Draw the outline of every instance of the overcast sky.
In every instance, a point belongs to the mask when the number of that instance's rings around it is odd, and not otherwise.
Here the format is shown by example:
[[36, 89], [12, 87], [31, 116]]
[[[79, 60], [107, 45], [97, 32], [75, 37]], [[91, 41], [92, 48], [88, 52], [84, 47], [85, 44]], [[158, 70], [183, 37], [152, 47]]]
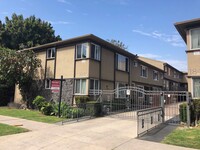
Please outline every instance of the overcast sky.
[[104, 39], [114, 39], [119, 40], [128, 46], [128, 51], [142, 56], [164, 61], [183, 71], [187, 71], [187, 63], [185, 49], [186, 51], [186, 46], [182, 39], [174, 27], [174, 23], [181, 21], [188, 20], [200, 17], [200, 13], [199, 8], [200, 4], [200, 0], [0, 0], [0, 20], [4, 21], [6, 15], [10, 17], [13, 13], [21, 14], [25, 17], [29, 17], [30, 15], [34, 15], [37, 17], [50, 22], [56, 31], [56, 35], [60, 35], [63, 40], [66, 39], [91, 33]]

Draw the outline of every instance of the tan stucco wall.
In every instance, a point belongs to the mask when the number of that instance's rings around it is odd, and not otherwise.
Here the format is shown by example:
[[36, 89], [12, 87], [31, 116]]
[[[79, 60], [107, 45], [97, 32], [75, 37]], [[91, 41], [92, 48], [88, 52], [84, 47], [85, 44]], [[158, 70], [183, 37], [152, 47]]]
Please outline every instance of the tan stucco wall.
[[188, 54], [187, 52], [188, 64], [188, 76], [200, 76], [200, 54], [198, 55], [194, 55], [195, 52], [189, 52]]
[[[139, 62], [137, 67], [132, 66], [131, 73], [131, 82], [141, 82], [141, 84], [152, 84], [152, 86], [154, 85], [159, 86], [163, 86], [163, 79], [160, 78], [160, 74], [163, 72], [159, 72], [161, 71], [155, 69], [148, 66], [146, 66], [148, 69], [148, 76], [147, 78], [143, 77], [140, 76], [141, 68], [140, 69], [141, 65], [145, 66], [145, 64], [143, 64], [140, 62]], [[153, 70], [159, 71], [158, 72], [158, 79], [159, 79], [158, 81], [154, 80], [153, 79]]]
[[113, 90], [114, 88], [114, 83], [113, 82], [105, 81], [101, 81], [101, 89], [104, 90]]
[[128, 72], [117, 71], [116, 69], [116, 82], [121, 82], [128, 83]]
[[15, 103], [21, 103], [22, 99], [22, 97], [20, 93], [18, 85], [15, 85], [15, 89], [14, 100]]
[[106, 48], [102, 48], [102, 54], [101, 69], [101, 78], [106, 80], [110, 80], [114, 81], [114, 67], [115, 69], [114, 62], [114, 53], [105, 49]]
[[76, 78], [89, 77], [89, 60], [78, 60], [80, 61], [76, 61], [76, 77], [75, 75]]
[[89, 60], [89, 76], [92, 78], [99, 78], [99, 74], [100, 62], [93, 60]]
[[55, 60], [54, 59], [52, 60], [47, 60], [47, 64], [46, 73], [46, 78], [54, 78], [54, 66]]
[[63, 76], [63, 78], [73, 78], [74, 76], [74, 58], [75, 46], [69, 46], [71, 47], [66, 47], [57, 49], [56, 67], [56, 78], [60, 78], [62, 74]]

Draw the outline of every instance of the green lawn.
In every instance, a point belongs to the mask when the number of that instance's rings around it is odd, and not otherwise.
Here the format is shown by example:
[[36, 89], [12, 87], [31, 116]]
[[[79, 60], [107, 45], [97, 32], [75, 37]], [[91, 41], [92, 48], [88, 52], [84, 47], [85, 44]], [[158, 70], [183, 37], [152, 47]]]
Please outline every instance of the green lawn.
[[20, 133], [29, 131], [30, 130], [26, 129], [18, 127], [8, 125], [4, 124], [1, 124], [0, 122], [0, 136], [2, 136], [7, 135]]
[[193, 128], [189, 129], [188, 127], [188, 129], [184, 128], [177, 128], [177, 129], [167, 136], [162, 142], [162, 143], [174, 145], [186, 147], [191, 148], [200, 149], [200, 128]]
[[21, 118], [25, 119], [30, 120], [41, 122], [50, 123], [54, 123], [58, 122], [62, 120], [62, 118], [60, 118], [53, 116], [46, 116], [42, 114], [40, 113], [42, 112], [30, 110], [14, 109], [13, 109], [6, 107], [0, 107], [0, 115], [2, 115], [14, 117]]

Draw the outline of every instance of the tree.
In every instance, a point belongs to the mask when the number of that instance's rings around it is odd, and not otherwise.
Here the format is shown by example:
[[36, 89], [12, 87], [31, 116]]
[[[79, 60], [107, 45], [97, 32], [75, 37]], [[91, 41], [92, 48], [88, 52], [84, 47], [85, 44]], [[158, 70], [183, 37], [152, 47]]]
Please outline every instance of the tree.
[[0, 46], [5, 47], [11, 49], [19, 50], [20, 49], [27, 48], [35, 46], [52, 42], [61, 40], [60, 36], [55, 36], [55, 32], [52, 27], [50, 23], [46, 21], [43, 21], [39, 18], [34, 17], [36, 16], [31, 16], [27, 18], [23, 19], [23, 15], [17, 15], [14, 13], [10, 20], [7, 16], [5, 19], [5, 23], [0, 22]]
[[112, 40], [108, 40], [109, 43], [110, 41], [110, 43], [123, 49], [126, 50], [128, 49], [128, 46], [127, 46], [122, 42], [118, 40], [110, 39]]
[[11, 86], [15, 84], [18, 84], [22, 97], [25, 102], [27, 102], [27, 106], [29, 107], [31, 99], [31, 93], [32, 95], [31, 88], [32, 88], [34, 79], [37, 79], [37, 73], [36, 75], [37, 70], [41, 65], [41, 61], [37, 58], [35, 53], [32, 51], [15, 51], [8, 49], [4, 48], [0, 48], [0, 54], [1, 52], [0, 59], [0, 81], [4, 81], [4, 84], [6, 84], [9, 86]]

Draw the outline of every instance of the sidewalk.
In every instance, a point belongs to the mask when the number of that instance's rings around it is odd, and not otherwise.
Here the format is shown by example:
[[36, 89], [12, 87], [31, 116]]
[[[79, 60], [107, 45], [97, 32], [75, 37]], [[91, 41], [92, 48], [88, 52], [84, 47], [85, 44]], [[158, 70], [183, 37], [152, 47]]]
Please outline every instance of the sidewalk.
[[0, 123], [2, 123], [15, 126], [20, 126], [20, 127], [28, 129], [32, 131], [41, 130], [45, 128], [49, 128], [54, 127], [57, 125], [45, 123], [33, 121], [24, 119], [11, 117], [7, 116], [4, 116], [0, 115]]
[[140, 140], [136, 139], [136, 128], [137, 122], [134, 120], [125, 120], [113, 118], [106, 117], [93, 119], [81, 122], [68, 124], [62, 126], [60, 125], [56, 125], [36, 122], [22, 119], [18, 119], [10, 117], [0, 116], [0, 123], [4, 123], [12, 125], [19, 124], [23, 124], [22, 128], [23, 127], [32, 130], [32, 132], [29, 132], [12, 135], [4, 136], [0, 137], [0, 149], [13, 150], [22, 150], [20, 149], [29, 150], [77, 150], [109, 150], [113, 149], [118, 150], [164, 150], [193, 150], [186, 148], [180, 147], [163, 144], [152, 142]]

